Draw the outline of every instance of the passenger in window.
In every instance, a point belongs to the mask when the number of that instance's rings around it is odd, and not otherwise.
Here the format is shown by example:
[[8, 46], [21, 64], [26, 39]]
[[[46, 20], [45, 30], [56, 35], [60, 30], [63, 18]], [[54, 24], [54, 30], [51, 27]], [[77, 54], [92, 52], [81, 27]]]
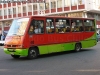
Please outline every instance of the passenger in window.
[[52, 29], [50, 29], [52, 28], [48, 29], [48, 33], [52, 33]]
[[66, 32], [70, 32], [70, 27], [67, 27]]
[[91, 31], [95, 31], [95, 29], [92, 25], [91, 30]]
[[63, 29], [60, 29], [59, 33], [64, 33]]
[[84, 31], [83, 27], [81, 26], [80, 25], [79, 31]]
[[72, 22], [72, 27], [73, 29], [76, 25], [76, 23], [74, 22]]
[[86, 25], [85, 27], [85, 31], [89, 31], [89, 29]]
[[48, 21], [46, 24], [46, 27], [49, 27], [50, 25]]
[[79, 30], [79, 29], [76, 25], [74, 28], [74, 32], [78, 32]]
[[31, 25], [29, 30], [29, 34], [33, 34], [34, 33], [34, 29], [33, 25]]
[[37, 27], [39, 26], [37, 24], [34, 31], [36, 34], [41, 33], [41, 28]]

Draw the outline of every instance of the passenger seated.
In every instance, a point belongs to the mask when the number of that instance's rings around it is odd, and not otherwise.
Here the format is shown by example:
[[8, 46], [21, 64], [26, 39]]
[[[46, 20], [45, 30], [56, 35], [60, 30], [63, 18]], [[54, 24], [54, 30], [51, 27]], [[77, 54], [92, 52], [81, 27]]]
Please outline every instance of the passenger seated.
[[85, 30], [85, 31], [89, 31], [88, 27], [86, 25]]
[[56, 33], [58, 33], [58, 28], [56, 28]]
[[31, 25], [29, 30], [29, 34], [33, 34], [34, 33], [34, 29], [33, 25]]
[[38, 24], [35, 28], [34, 32], [37, 33], [35, 34], [41, 33], [41, 28], [38, 28]]
[[52, 28], [48, 29], [48, 33], [52, 33], [52, 29], [50, 29]]
[[94, 31], [94, 29], [91, 25], [89, 28], [89, 31]]
[[61, 29], [60, 28], [59, 33], [64, 33], [63, 29]]
[[83, 27], [81, 26], [80, 25], [79, 31], [84, 31]]
[[80, 29], [76, 26], [74, 26], [73, 32], [78, 32], [79, 30]]
[[70, 27], [67, 27], [66, 32], [70, 32]]

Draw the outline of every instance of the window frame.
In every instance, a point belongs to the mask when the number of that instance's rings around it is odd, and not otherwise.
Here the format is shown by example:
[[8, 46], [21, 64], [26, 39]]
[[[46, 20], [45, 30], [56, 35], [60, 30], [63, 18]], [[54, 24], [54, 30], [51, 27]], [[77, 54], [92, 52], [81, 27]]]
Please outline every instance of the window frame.
[[[85, 19], [83, 20], [84, 28], [84, 32], [95, 32], [96, 31], [95, 26], [95, 21], [92, 19]], [[90, 25], [89, 28], [91, 26], [91, 28], [94, 24], [94, 30], [92, 31], [93, 30], [89, 31], [90, 30], [86, 31], [85, 29], [86, 25], [84, 23], [85, 20], [89, 20], [93, 22], [94, 22], [92, 26]], [[90, 23], [90, 22], [89, 21], [89, 23]]]
[[[43, 20], [33, 19], [32, 19], [28, 29], [28, 34], [31, 35], [38, 35], [39, 34], [40, 35], [45, 34], [45, 21]], [[33, 26], [34, 27], [33, 23], [34, 25], [34, 20], [37, 21], [43, 21], [43, 33], [37, 33], [33, 32], [32, 34], [29, 33], [30, 27], [32, 24]]]
[[[72, 21], [78, 23], [76, 21], [78, 20], [81, 21], [80, 24], [82, 21], [82, 26], [83, 30], [81, 31], [80, 32], [80, 27], [79, 29], [78, 27], [79, 31], [72, 31], [72, 22], [71, 25], [71, 32], [73, 33], [77, 33], [84, 32], [84, 26], [83, 19], [79, 19], [77, 18], [75, 19], [71, 18], [71, 23]], [[79, 27], [79, 25], [79, 23], [78, 25], [76, 24], [75, 26]]]
[[[67, 32], [66, 31], [62, 33], [60, 32], [54, 32], [59, 34], [70, 33], [71, 31], [71, 26], [70, 19], [68, 18], [56, 18], [55, 20], [55, 30], [56, 28], [56, 23], [57, 21], [56, 20], [63, 19], [61, 20], [66, 20], [66, 24], [64, 28], [68, 29], [65, 27], [68, 26], [70, 30]], [[67, 21], [69, 21], [69, 26], [67, 25]], [[65, 22], [63, 21], [62, 21], [63, 23]], [[63, 24], [63, 26], [64, 26], [64, 25]]]

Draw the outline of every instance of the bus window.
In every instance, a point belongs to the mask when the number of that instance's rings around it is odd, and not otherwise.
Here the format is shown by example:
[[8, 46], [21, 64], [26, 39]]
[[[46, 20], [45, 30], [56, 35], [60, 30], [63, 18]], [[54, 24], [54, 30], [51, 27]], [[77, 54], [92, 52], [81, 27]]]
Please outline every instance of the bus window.
[[84, 20], [85, 31], [95, 31], [95, 25], [94, 20]]
[[56, 33], [61, 33], [70, 32], [70, 21], [66, 19], [56, 19]]
[[46, 33], [54, 33], [54, 20], [52, 19], [46, 19]]
[[82, 20], [71, 20], [71, 24], [72, 26], [71, 31], [74, 32], [79, 32], [84, 31], [83, 24], [82, 25]]
[[39, 34], [44, 33], [44, 21], [42, 20], [33, 20], [31, 23], [29, 31], [29, 34]]

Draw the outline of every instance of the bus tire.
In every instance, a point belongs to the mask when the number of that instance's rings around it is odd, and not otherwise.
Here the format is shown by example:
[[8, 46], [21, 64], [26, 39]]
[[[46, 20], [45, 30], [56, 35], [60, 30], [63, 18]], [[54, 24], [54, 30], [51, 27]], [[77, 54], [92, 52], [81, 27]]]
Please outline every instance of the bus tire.
[[27, 55], [28, 59], [33, 59], [37, 58], [38, 54], [38, 52], [37, 48], [29, 48], [28, 53], [28, 57]]
[[75, 46], [75, 51], [78, 52], [81, 50], [81, 44], [80, 43], [76, 43]]
[[12, 57], [16, 59], [20, 57], [20, 55], [11, 55]]

